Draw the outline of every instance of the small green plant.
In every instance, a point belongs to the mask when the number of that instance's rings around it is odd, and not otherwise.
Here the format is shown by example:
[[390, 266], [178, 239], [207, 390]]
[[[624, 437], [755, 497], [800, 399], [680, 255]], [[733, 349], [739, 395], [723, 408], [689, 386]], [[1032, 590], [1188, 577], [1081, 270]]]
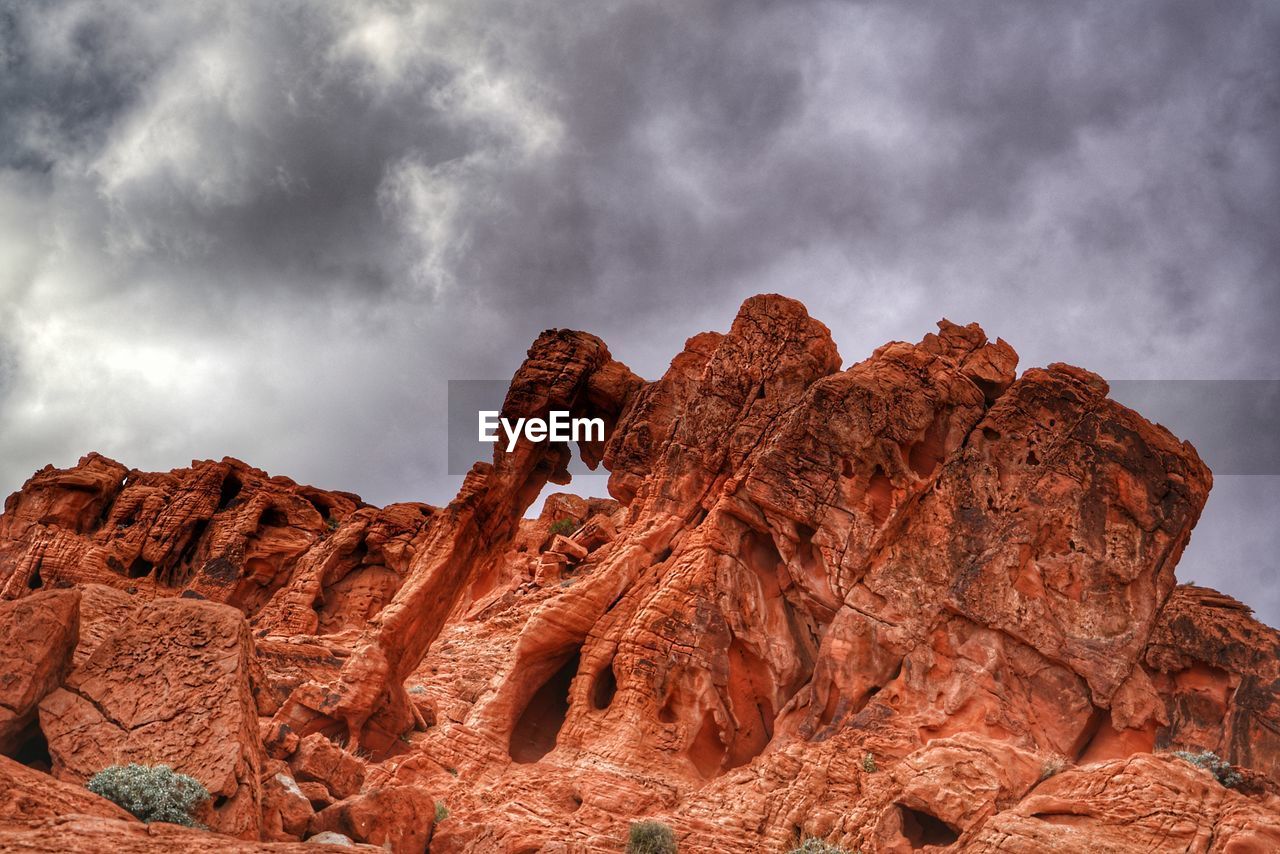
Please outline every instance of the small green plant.
[[787, 854], [849, 854], [848, 850], [826, 842], [815, 837], [811, 837], [806, 839], [798, 846], [790, 850]]
[[864, 754], [862, 761], [862, 768], [865, 773], [875, 773], [878, 769], [877, 763], [873, 754], [869, 752]]
[[644, 820], [630, 824], [626, 854], [677, 854], [677, 844], [674, 832], [670, 826], [656, 820]]
[[115, 803], [144, 822], [165, 822], [192, 827], [201, 827], [192, 814], [195, 809], [210, 798], [210, 793], [199, 781], [188, 775], [175, 772], [167, 765], [150, 766], [132, 763], [127, 765], [115, 765], [99, 771], [86, 784], [90, 791]]
[[328, 517], [325, 521], [327, 527], [330, 532], [335, 531], [339, 526], [339, 522], [336, 518], [332, 517]]
[[551, 535], [559, 535], [568, 536], [576, 529], [577, 524], [572, 518], [565, 518], [557, 521], [552, 524], [550, 530]]
[[1205, 750], [1200, 752], [1180, 751], [1175, 751], [1173, 755], [1197, 767], [1211, 772], [1224, 787], [1235, 788], [1243, 782], [1243, 776], [1228, 763], [1212, 751]]
[[447, 807], [443, 801], [435, 801], [435, 823], [438, 824], [442, 822], [448, 818], [450, 813]]

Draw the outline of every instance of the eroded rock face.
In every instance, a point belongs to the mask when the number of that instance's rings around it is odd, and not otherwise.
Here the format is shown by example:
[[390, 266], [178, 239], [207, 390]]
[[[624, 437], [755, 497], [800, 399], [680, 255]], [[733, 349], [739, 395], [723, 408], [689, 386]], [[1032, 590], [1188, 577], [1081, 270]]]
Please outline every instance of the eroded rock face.
[[37, 705], [49, 692], [56, 689], [68, 673], [78, 638], [80, 619], [80, 592], [72, 590], [46, 591], [17, 601], [0, 602], [0, 755], [21, 756], [29, 751], [29, 743], [39, 740], [38, 729], [34, 727]]
[[127, 822], [137, 822], [130, 814], [113, 803], [90, 792], [82, 786], [61, 781], [0, 755], [0, 835], [5, 831], [23, 828], [70, 814], [99, 817]]
[[249, 683], [254, 649], [243, 614], [229, 606], [178, 598], [153, 601], [94, 651], [92, 655], [40, 703], [40, 726], [47, 740], [53, 774], [60, 779], [82, 784], [104, 767], [134, 763], [153, 765], [162, 763], [200, 780], [215, 799], [206, 824], [221, 832], [256, 840], [261, 832], [261, 794], [259, 777], [263, 764], [256, 708]]
[[[827, 329], [794, 300], [764, 295], [746, 301], [728, 332], [694, 335], [658, 381], [641, 381], [589, 334], [554, 329], [539, 337], [513, 379], [503, 415], [531, 418], [555, 408], [606, 419], [607, 441], [576, 448], [524, 441], [475, 466], [448, 508], [404, 503], [380, 509], [224, 459], [165, 474], [138, 473], [93, 454], [69, 471], [43, 470], [7, 502], [0, 524], [0, 596], [24, 604], [43, 588], [69, 586], [79, 592], [79, 633], [51, 643], [68, 664], [34, 680], [54, 774], [74, 780], [119, 757], [199, 755], [223, 831], [278, 840], [336, 833], [383, 846], [436, 852], [621, 851], [629, 819], [655, 816], [675, 827], [683, 852], [784, 851], [808, 835], [860, 850], [1268, 850], [1274, 846], [1280, 775], [1280, 637], [1228, 596], [1175, 583], [1174, 569], [1209, 492], [1212, 477], [1191, 446], [1108, 398], [1104, 380], [1060, 363], [1016, 374], [1017, 354], [976, 326], [945, 322], [917, 343], [893, 342], [844, 367]], [[550, 495], [537, 519], [521, 518], [548, 483], [567, 483], [570, 450], [608, 469], [610, 500]], [[1238, 768], [1235, 789], [1165, 752], [1211, 750]], [[223, 735], [206, 743], [190, 735], [193, 710]], [[449, 817], [432, 830], [435, 797], [448, 804]]]
[[1255, 800], [1220, 785], [1211, 774], [1172, 757], [1138, 754], [1131, 757], [1066, 772], [1045, 781], [1015, 807], [1000, 813], [963, 841], [965, 850], [981, 852], [1037, 852], [1202, 850], [1216, 852], [1273, 851], [1280, 847], [1280, 820], [1275, 796]]
[[388, 603], [400, 585], [432, 508], [421, 504], [392, 505], [380, 510], [364, 504], [358, 496], [300, 486], [285, 477], [272, 477], [237, 460], [193, 462], [192, 467], [161, 474], [132, 471], [95, 453], [68, 471], [45, 468], [7, 500], [0, 521], [0, 598], [14, 599], [31, 590], [97, 583], [148, 599], [186, 594], [239, 607], [259, 628], [286, 634], [338, 633], [348, 628], [362, 629], [365, 621]]

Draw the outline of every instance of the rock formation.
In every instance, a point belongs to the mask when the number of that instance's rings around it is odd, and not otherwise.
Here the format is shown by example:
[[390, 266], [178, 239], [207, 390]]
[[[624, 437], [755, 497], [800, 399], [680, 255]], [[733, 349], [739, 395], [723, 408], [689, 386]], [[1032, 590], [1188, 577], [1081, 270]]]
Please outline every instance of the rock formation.
[[[782, 296], [747, 300], [728, 332], [695, 335], [657, 381], [642, 381], [589, 334], [554, 329], [539, 337], [512, 381], [502, 415], [543, 418], [552, 409], [606, 420], [607, 440], [576, 446], [524, 440], [472, 469], [451, 505], [370, 507], [354, 495], [305, 487], [228, 458], [162, 474], [137, 472], [93, 453], [69, 470], [44, 469], [7, 500], [0, 521], [0, 749], [16, 782], [0, 800], [0, 849], [91, 850], [90, 841], [138, 852], [222, 840], [335, 840], [430, 852], [621, 852], [629, 820], [653, 817], [674, 827], [683, 852], [783, 852], [813, 836], [854, 851], [1273, 850], [1280, 846], [1280, 637], [1228, 596], [1176, 583], [1174, 572], [1213, 479], [1191, 446], [1108, 398], [1104, 380], [1061, 363], [1016, 374], [1016, 353], [978, 328], [945, 322], [915, 345], [896, 341], [844, 368], [827, 328]], [[214, 796], [202, 819], [213, 833], [142, 825], [72, 786], [106, 764], [161, 760], [200, 779]], [[608, 471], [609, 500], [549, 495], [538, 518], [522, 518], [548, 483], [565, 484], [572, 452]], [[40, 810], [22, 806], [23, 791], [57, 791]], [[1197, 756], [1209, 750], [1232, 768], [1225, 778]]]

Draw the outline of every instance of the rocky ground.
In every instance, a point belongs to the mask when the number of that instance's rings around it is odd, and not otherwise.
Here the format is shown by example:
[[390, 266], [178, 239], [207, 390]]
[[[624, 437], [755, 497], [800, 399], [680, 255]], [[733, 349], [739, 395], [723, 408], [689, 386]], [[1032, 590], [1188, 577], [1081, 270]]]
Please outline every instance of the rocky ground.
[[[542, 416], [554, 408], [607, 421], [607, 441], [571, 449], [609, 472], [609, 500], [553, 494], [536, 520], [522, 516], [549, 483], [566, 483], [569, 446], [524, 442], [473, 468], [452, 504], [369, 506], [354, 495], [302, 486], [232, 459], [147, 474], [92, 453], [68, 470], [43, 469], [7, 500], [0, 521], [0, 851], [310, 851], [362, 842], [400, 852], [621, 852], [630, 820], [653, 817], [674, 827], [682, 852], [783, 852], [814, 836], [852, 851], [1270, 851], [1280, 849], [1280, 636], [1226, 595], [1175, 582], [1174, 569], [1209, 492], [1212, 477], [1191, 446], [1108, 398], [1104, 380], [1062, 363], [1015, 373], [1016, 353], [978, 328], [947, 323], [915, 345], [895, 341], [845, 369], [826, 327], [782, 296], [748, 299], [728, 332], [694, 336], [659, 380], [642, 381], [589, 334], [555, 329], [539, 337], [511, 384], [503, 415]], [[124, 763], [167, 764], [200, 780], [212, 795], [198, 817], [208, 830], [144, 823], [83, 787], [96, 770]], [[1217, 753], [1221, 768], [1175, 752]]]

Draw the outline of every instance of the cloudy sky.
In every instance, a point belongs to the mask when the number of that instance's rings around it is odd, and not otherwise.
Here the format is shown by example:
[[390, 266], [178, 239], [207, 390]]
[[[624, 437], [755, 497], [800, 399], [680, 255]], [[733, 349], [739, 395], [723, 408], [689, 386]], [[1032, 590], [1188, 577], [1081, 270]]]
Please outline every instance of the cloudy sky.
[[[446, 502], [458, 484], [445, 470], [446, 380], [508, 378], [540, 329], [562, 325], [600, 333], [617, 357], [652, 379], [693, 332], [726, 328], [743, 297], [768, 290], [796, 296], [832, 328], [846, 362], [891, 339], [918, 340], [939, 317], [978, 322], [1019, 349], [1024, 367], [1062, 360], [1127, 380], [1280, 380], [1280, 6], [1273, 2], [916, 3], [611, 0], [389, 2], [298, 0], [0, 0], [0, 494], [13, 490], [44, 463], [66, 466], [93, 448], [144, 470], [230, 455], [319, 486], [353, 490], [378, 503], [410, 498]], [[1280, 477], [1222, 473], [1179, 575], [1236, 593], [1280, 625]], [[1166, 416], [1175, 430], [1213, 444], [1215, 404], [1187, 422]]]

